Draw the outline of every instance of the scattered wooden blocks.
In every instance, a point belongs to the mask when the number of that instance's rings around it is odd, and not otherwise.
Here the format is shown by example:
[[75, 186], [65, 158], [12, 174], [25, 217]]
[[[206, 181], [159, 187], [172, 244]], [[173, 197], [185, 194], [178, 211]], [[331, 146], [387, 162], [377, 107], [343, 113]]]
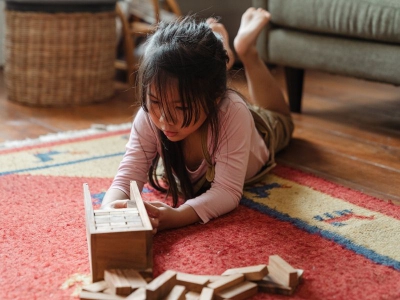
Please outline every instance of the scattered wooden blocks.
[[170, 293], [163, 299], [165, 300], [185, 300], [186, 288], [185, 286], [179, 285], [175, 285], [172, 289]]
[[136, 207], [123, 209], [101, 210], [93, 210], [90, 192], [87, 184], [83, 184], [86, 220], [87, 236], [90, 264], [93, 283], [104, 279], [104, 271], [112, 269], [133, 269], [137, 271], [152, 270], [153, 265], [152, 242], [153, 237], [151, 224], [138, 189], [136, 182], [132, 181], [130, 188], [131, 200], [136, 203]]
[[122, 272], [122, 270], [116, 269], [112, 270], [105, 270], [104, 275], [104, 279], [107, 283], [109, 287], [106, 292], [110, 294], [123, 295], [128, 295], [131, 293], [131, 289], [130, 285], [128, 281], [124, 276]]
[[201, 292], [199, 298], [199, 300], [212, 300], [214, 297], [214, 290], [210, 288], [206, 287], [204, 287]]
[[269, 274], [259, 281], [257, 283], [259, 287], [259, 291], [268, 293], [272, 293], [286, 295], [292, 295], [295, 291], [302, 277], [303, 270], [299, 269], [295, 269], [280, 257], [276, 255], [270, 257]]
[[200, 294], [198, 292], [190, 291], [186, 293], [185, 298], [187, 300], [199, 300], [200, 296]]
[[99, 292], [95, 292], [81, 291], [80, 295], [80, 299], [83, 300], [119, 300], [126, 299], [125, 297], [117, 295], [112, 295], [104, 293]]
[[146, 299], [153, 300], [163, 299], [163, 298], [169, 294], [173, 287], [177, 284], [177, 280], [176, 277], [177, 273], [173, 271], [169, 270], [167, 270], [159, 276], [149, 283], [147, 284], [146, 289]]
[[188, 290], [200, 293], [204, 287], [208, 284], [210, 280], [207, 277], [203, 276], [196, 275], [184, 273], [179, 273], [178, 271], [177, 276], [177, 284], [184, 286], [185, 286]]
[[128, 295], [137, 289], [141, 287], [146, 287], [147, 283], [140, 274], [136, 271], [132, 269], [114, 269], [110, 270], [104, 270], [104, 279], [108, 286], [107, 293], [119, 295]]
[[263, 264], [259, 265], [253, 266], [251, 266], [239, 268], [229, 269], [225, 271], [222, 275], [241, 274], [245, 276], [246, 280], [253, 281], [261, 280], [263, 278], [268, 274], [268, 269], [267, 265]]
[[85, 286], [84, 285], [82, 289], [86, 291], [95, 293], [97, 292], [101, 292], [108, 288], [108, 283], [107, 285], [106, 281], [102, 280], [103, 281], [99, 281]]
[[244, 281], [244, 279], [245, 279], [243, 274], [231, 274], [233, 275], [229, 275], [221, 277], [222, 278], [218, 280], [209, 284], [208, 283], [208, 287], [213, 289], [215, 293], [218, 293], [223, 290], [236, 285]]
[[288, 286], [292, 288], [297, 287], [298, 283], [298, 277], [297, 270], [294, 268], [279, 256], [277, 255], [273, 255], [269, 257], [269, 263], [268, 267], [269, 273], [270, 278], [275, 282], [284, 286]]
[[257, 294], [258, 290], [258, 286], [255, 282], [245, 281], [240, 283], [222, 291], [216, 294], [218, 300], [219, 299], [241, 300], [242, 300], [253, 296]]
[[267, 276], [262, 280], [257, 282], [258, 288], [259, 286], [259, 291], [267, 293], [279, 294], [284, 295], [291, 295], [294, 293], [295, 289], [290, 287], [281, 285], [277, 283], [273, 282], [269, 276]]
[[146, 300], [146, 288], [144, 287], [142, 288], [140, 288], [135, 291], [126, 298], [124, 299], [129, 300]]
[[147, 283], [137, 271], [130, 269], [117, 269], [105, 270], [104, 275], [105, 280], [94, 283], [84, 287], [80, 297], [83, 299], [88, 299], [109, 300], [113, 299], [140, 300], [156, 300], [160, 299], [171, 300], [202, 300], [223, 299], [242, 300], [254, 296], [258, 291], [278, 294], [289, 295], [293, 294], [303, 274], [303, 270], [295, 269], [280, 257], [276, 255], [270, 256], [270, 265], [261, 265], [237, 268], [227, 270], [221, 275], [197, 275], [167, 270], [158, 277]]

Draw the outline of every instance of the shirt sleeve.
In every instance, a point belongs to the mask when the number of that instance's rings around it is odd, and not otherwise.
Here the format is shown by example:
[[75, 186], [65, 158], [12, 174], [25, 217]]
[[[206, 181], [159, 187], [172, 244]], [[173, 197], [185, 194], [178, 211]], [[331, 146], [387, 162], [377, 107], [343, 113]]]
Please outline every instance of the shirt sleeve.
[[140, 191], [142, 191], [144, 185], [148, 180], [147, 176], [149, 168], [153, 159], [155, 158], [157, 151], [157, 134], [154, 128], [153, 128], [147, 115], [142, 109], [139, 109], [133, 123], [129, 139], [126, 145], [126, 151], [120, 164], [116, 175], [111, 185], [111, 188], [116, 188], [121, 190], [129, 196], [130, 194], [130, 181], [133, 180], [137, 182]]
[[212, 219], [229, 212], [236, 208], [239, 204], [242, 195], [249, 157], [251, 136], [252, 133], [255, 129], [253, 119], [244, 101], [231, 104], [229, 109], [221, 115], [220, 135], [217, 150], [214, 154], [215, 164], [215, 176], [210, 189], [203, 194], [193, 199], [186, 201], [184, 205], [190, 205], [196, 212], [204, 224]]

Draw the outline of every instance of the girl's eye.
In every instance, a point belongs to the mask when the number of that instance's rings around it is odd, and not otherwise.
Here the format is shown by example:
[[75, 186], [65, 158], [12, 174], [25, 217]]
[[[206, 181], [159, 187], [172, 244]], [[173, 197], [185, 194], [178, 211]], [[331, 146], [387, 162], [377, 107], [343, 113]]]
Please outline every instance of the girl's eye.
[[177, 110], [185, 111], [189, 108], [185, 107], [182, 107], [178, 106], [174, 108], [178, 109]]
[[150, 103], [154, 105], [159, 105], [159, 101], [155, 100], [151, 100], [150, 98]]

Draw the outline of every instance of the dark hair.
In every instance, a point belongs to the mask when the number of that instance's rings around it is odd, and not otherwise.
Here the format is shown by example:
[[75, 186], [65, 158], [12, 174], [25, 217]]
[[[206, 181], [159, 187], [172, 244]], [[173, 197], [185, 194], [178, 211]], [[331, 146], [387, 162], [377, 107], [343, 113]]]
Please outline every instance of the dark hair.
[[[226, 65], [229, 59], [221, 40], [212, 31], [207, 23], [196, 21], [194, 16], [188, 16], [169, 23], [160, 23], [155, 33], [146, 40], [145, 52], [141, 60], [137, 75], [137, 88], [139, 99], [144, 110], [149, 111], [146, 102], [146, 97], [151, 85], [154, 88], [166, 119], [173, 120], [174, 113], [170, 111], [166, 98], [167, 93], [177, 81], [181, 105], [187, 108], [184, 112], [184, 118], [182, 127], [187, 127], [193, 120], [197, 122], [202, 108], [207, 116], [206, 125], [211, 127], [213, 146], [212, 152], [217, 148], [219, 131], [218, 112], [219, 101], [224, 95], [227, 89], [227, 78]], [[149, 172], [149, 183], [158, 190], [171, 193], [173, 198], [173, 206], [177, 205], [179, 192], [177, 181], [178, 180], [185, 200], [194, 197], [194, 192], [183, 159], [182, 142], [170, 142], [161, 130], [159, 135], [162, 146], [161, 156], [163, 160], [168, 190], [161, 186], [155, 174], [159, 156], [154, 160]]]

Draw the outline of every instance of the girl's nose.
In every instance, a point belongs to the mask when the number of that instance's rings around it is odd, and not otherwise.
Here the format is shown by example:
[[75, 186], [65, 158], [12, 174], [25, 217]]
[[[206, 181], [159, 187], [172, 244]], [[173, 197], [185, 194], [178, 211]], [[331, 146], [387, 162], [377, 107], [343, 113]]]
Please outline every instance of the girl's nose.
[[164, 113], [161, 113], [160, 115], [159, 122], [163, 124], [168, 124], [172, 125], [173, 124], [172, 120], [168, 121], [167, 118], [166, 118]]

